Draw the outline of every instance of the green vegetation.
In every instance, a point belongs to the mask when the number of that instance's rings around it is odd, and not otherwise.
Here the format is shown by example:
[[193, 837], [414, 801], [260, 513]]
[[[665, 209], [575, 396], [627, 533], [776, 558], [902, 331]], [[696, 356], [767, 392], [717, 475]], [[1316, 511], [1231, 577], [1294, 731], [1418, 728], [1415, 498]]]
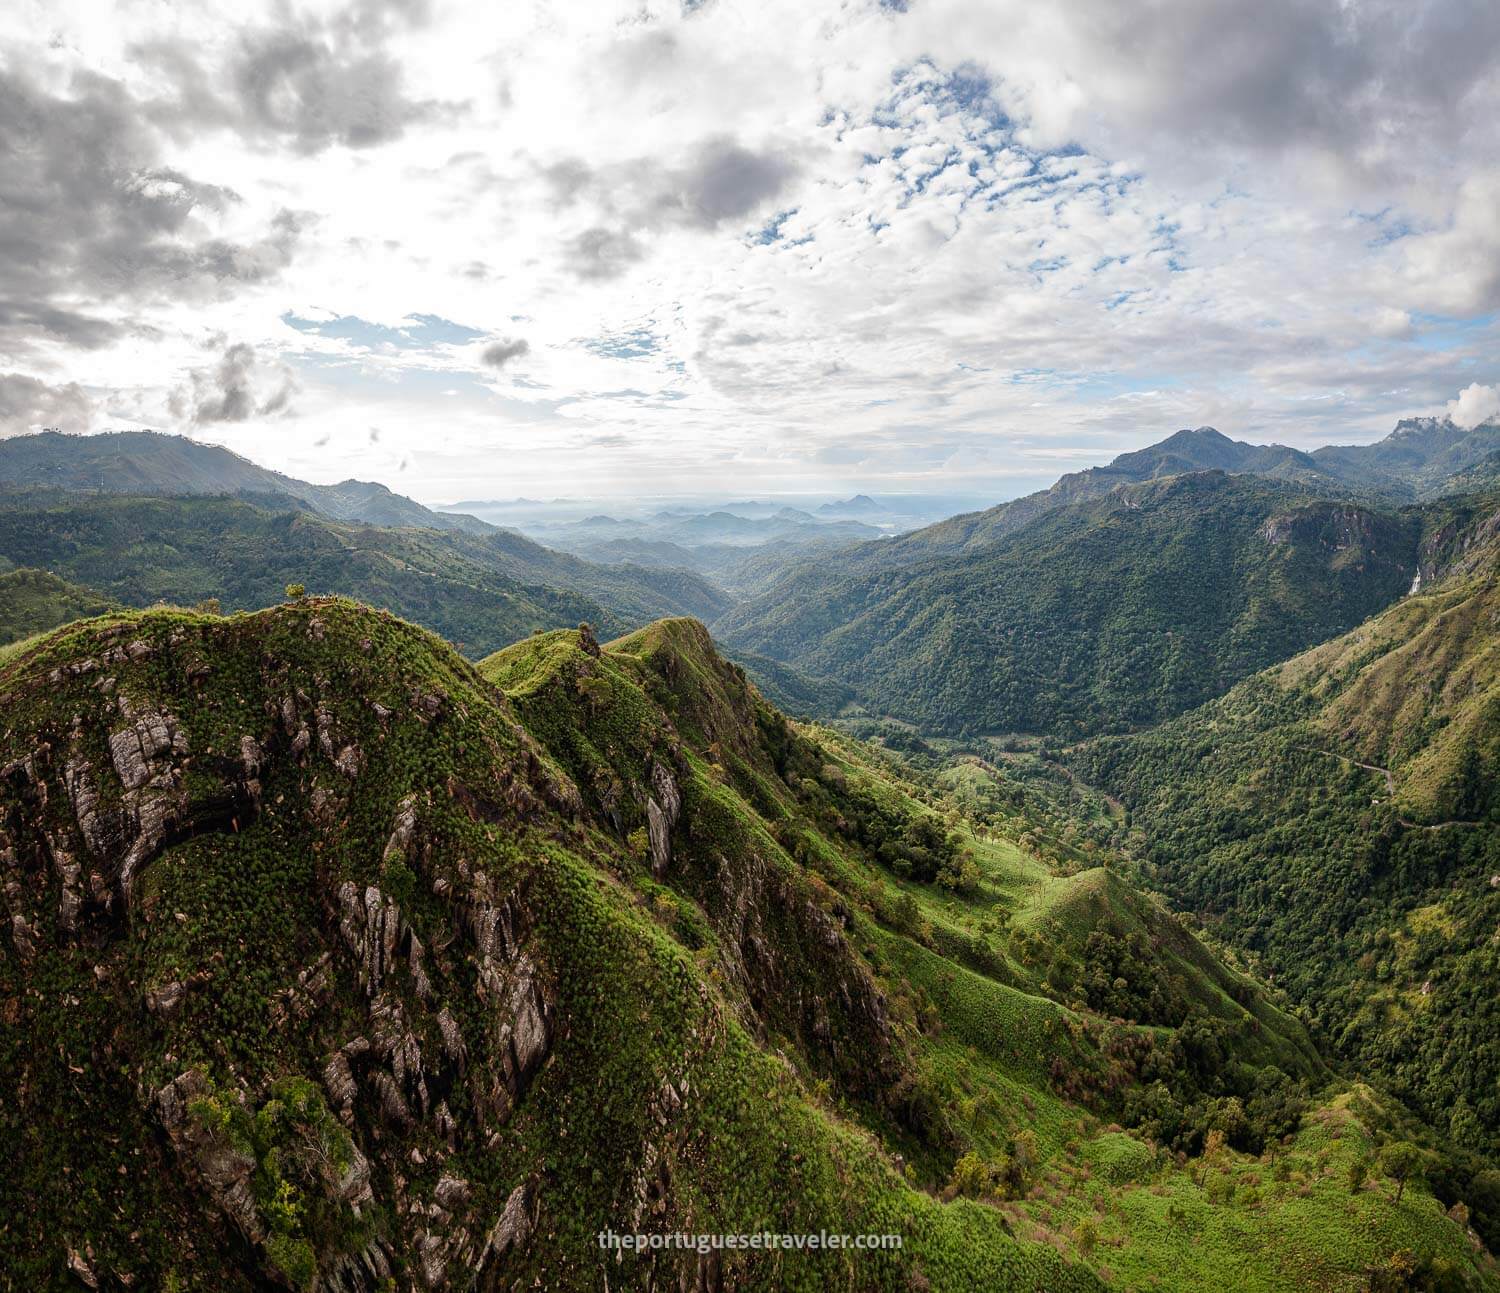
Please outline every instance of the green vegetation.
[[986, 546], [892, 564], [878, 547], [868, 560], [802, 566], [720, 620], [715, 629], [728, 643], [849, 684], [865, 707], [932, 731], [965, 734], [1035, 732], [1071, 735], [1136, 728], [1188, 710], [1263, 667], [1351, 627], [1405, 593], [1416, 571], [1422, 526], [1417, 512], [1383, 512], [1315, 498], [1297, 486], [1207, 471], [1124, 487], [1102, 498], [1048, 510], [1019, 531]]
[[[1398, 1271], [1409, 1287], [1495, 1287], [1494, 1266], [1432, 1195], [1444, 1168], [1398, 1106], [1332, 1078], [1301, 1025], [1248, 977], [1222, 964], [1174, 917], [1041, 821], [1020, 833], [1026, 799], [976, 823], [946, 780], [843, 734], [788, 722], [688, 619], [659, 622], [601, 648], [587, 629], [530, 635], [475, 667], [427, 632], [345, 601], [309, 596], [251, 616], [164, 610], [107, 616], [55, 632], [0, 662], [1, 824], [10, 931], [0, 941], [0, 1125], [16, 1164], [0, 1184], [0, 1267], [24, 1288], [67, 1287], [81, 1267], [103, 1287], [305, 1287], [362, 1269], [399, 1287], [438, 1280], [559, 1289], [679, 1285], [707, 1277], [743, 1289], [863, 1289], [1358, 1288]], [[600, 1232], [898, 1232], [899, 1252], [600, 1252]], [[1353, 1163], [1375, 1164], [1385, 1186], [1349, 1191]], [[1419, 1145], [1417, 1166], [1388, 1146]]]
[[42, 570], [16, 569], [0, 573], [0, 645], [12, 643], [74, 620], [118, 609], [118, 603]]
[[304, 510], [272, 509], [225, 497], [180, 498], [25, 493], [0, 495], [0, 552], [19, 565], [43, 567], [128, 605], [145, 606], [160, 602], [188, 606], [217, 597], [225, 610], [259, 609], [281, 600], [288, 585], [357, 597], [433, 628], [471, 655], [481, 655], [536, 629], [587, 620], [615, 633], [666, 614], [713, 615], [724, 607], [722, 594], [686, 572], [600, 566], [547, 550], [505, 530], [471, 534], [416, 528], [386, 528], [333, 521]]
[[842, 684], [807, 674], [770, 657], [746, 651], [735, 651], [732, 656], [746, 671], [766, 699], [786, 714], [797, 717], [813, 717], [837, 715], [854, 701], [854, 692]]
[[1117, 835], [1172, 902], [1202, 915], [1216, 935], [1254, 959], [1349, 1064], [1379, 1081], [1441, 1133], [1422, 1142], [1444, 1152], [1429, 1178], [1441, 1198], [1471, 1207], [1475, 1224], [1492, 1245], [1500, 1236], [1500, 1015], [1492, 988], [1500, 969], [1495, 932], [1500, 916], [1500, 804], [1495, 791], [1500, 753], [1500, 685], [1493, 625], [1500, 607], [1494, 544], [1487, 521], [1462, 548], [1458, 569], [1431, 592], [1408, 598], [1356, 630], [1241, 684], [1225, 697], [1150, 733], [1093, 742], [1072, 753], [1072, 767], [1125, 802], [1130, 821]]

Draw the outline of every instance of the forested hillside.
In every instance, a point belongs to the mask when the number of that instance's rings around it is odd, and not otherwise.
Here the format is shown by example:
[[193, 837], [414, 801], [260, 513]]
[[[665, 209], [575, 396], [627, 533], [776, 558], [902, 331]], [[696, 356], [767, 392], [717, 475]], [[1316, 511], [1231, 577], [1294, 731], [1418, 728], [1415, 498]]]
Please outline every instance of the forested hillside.
[[[1354, 631], [1248, 680], [1221, 699], [1146, 734], [1085, 744], [1069, 760], [1078, 773], [1122, 799], [1129, 811], [1135, 846], [1171, 902], [1201, 914], [1220, 937], [1254, 954], [1350, 1063], [1374, 1075], [1475, 1153], [1500, 1156], [1500, 1014], [1494, 991], [1500, 965], [1500, 681], [1500, 553], [1494, 516], [1481, 515], [1463, 531], [1444, 534], [1453, 570], [1428, 591], [1407, 598]], [[1500, 1175], [1485, 1186], [1500, 1194]]]
[[1218, 472], [1201, 472], [1118, 489], [1104, 498], [1056, 508], [994, 545], [888, 570], [852, 572], [835, 563], [800, 568], [723, 617], [714, 627], [726, 643], [770, 656], [848, 685], [868, 708], [934, 731], [1079, 733], [1131, 729], [1182, 713], [1256, 670], [1357, 624], [1407, 591], [1418, 569], [1424, 522], [1419, 512], [1375, 509], [1310, 496], [1298, 486]]
[[43, 568], [129, 605], [146, 606], [161, 601], [184, 606], [216, 598], [224, 610], [260, 608], [280, 601], [288, 584], [355, 596], [430, 626], [473, 655], [484, 654], [533, 630], [588, 621], [613, 634], [668, 614], [714, 615], [726, 605], [723, 594], [688, 572], [621, 566], [602, 567], [546, 549], [510, 532], [492, 531], [477, 535], [335, 522], [309, 512], [271, 509], [221, 497], [160, 498], [118, 495], [91, 496], [43, 492], [0, 495], [0, 555], [19, 565]]

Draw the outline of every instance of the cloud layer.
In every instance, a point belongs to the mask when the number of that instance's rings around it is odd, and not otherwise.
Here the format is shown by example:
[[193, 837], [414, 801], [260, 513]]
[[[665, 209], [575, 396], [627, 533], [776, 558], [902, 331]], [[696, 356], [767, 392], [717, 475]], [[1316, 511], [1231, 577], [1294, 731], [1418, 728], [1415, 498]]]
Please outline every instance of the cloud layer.
[[202, 6], [178, 10], [21, 2], [0, 26], [0, 427], [150, 425], [193, 431], [318, 480], [406, 471], [402, 486], [429, 497], [708, 488], [939, 488], [1042, 480], [1189, 424], [1302, 445], [1373, 437], [1413, 412], [1474, 417], [1494, 384], [1500, 285], [1500, 10], [1483, 0], [1084, 0], [1062, 7], [993, 0], [683, 5], [656, 0], [563, 7], [525, 0], [481, 14], [452, 0]]

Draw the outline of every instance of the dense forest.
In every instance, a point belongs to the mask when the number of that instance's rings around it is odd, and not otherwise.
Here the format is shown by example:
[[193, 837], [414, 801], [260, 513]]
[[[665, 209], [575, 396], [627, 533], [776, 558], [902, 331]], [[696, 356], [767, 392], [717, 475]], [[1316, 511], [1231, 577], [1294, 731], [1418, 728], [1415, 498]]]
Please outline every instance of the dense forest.
[[1500, 797], [1496, 794], [1497, 738], [1500, 734], [1494, 618], [1499, 599], [1492, 553], [1470, 555], [1485, 571], [1443, 583], [1435, 593], [1407, 600], [1359, 630], [1246, 682], [1221, 699], [1148, 733], [1085, 743], [1069, 755], [1072, 768], [1120, 798], [1130, 811], [1129, 847], [1144, 860], [1146, 874], [1176, 905], [1201, 914], [1218, 937], [1251, 954], [1349, 1064], [1377, 1078], [1467, 1150], [1495, 1161], [1500, 1149], [1500, 1017], [1493, 988], [1500, 970]]
[[1184, 712], [1256, 670], [1351, 627], [1407, 591], [1417, 569], [1423, 521], [1415, 512], [1370, 509], [1312, 497], [1293, 485], [1209, 471], [1124, 488], [1104, 498], [1056, 509], [991, 547], [887, 570], [849, 574], [833, 563], [799, 568], [720, 620], [715, 629], [732, 648], [752, 650], [846, 683], [869, 709], [939, 732], [1047, 732], [1066, 735], [1133, 729]]

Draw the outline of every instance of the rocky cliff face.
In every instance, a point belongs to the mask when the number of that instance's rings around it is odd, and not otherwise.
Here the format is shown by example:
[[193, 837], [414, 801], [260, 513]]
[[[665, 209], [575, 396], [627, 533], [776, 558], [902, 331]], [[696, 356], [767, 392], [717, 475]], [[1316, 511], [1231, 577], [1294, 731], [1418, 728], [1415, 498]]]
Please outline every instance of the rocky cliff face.
[[809, 1063], [854, 1093], [894, 1104], [899, 1116], [916, 1117], [894, 1092], [909, 1085], [909, 1062], [890, 1024], [884, 997], [846, 936], [851, 914], [846, 903], [792, 862], [751, 805], [774, 817], [776, 794], [795, 800], [782, 775], [797, 758], [818, 766], [805, 741], [754, 692], [741, 671], [718, 656], [706, 631], [694, 621], [674, 619], [622, 640], [603, 658], [559, 634], [520, 644], [480, 665], [482, 671], [516, 692], [517, 712], [580, 788], [594, 813], [626, 841], [644, 831], [644, 851], [653, 877], [695, 904], [712, 932], [721, 972], [744, 1023], [756, 1037], [785, 1036], [796, 1040]]
[[[412, 637], [385, 620], [350, 638], [358, 619], [334, 607], [276, 623], [148, 621], [80, 633], [48, 668], [34, 659], [7, 677], [5, 711], [26, 752], [0, 770], [0, 849], [17, 982], [8, 1006], [35, 1040], [77, 999], [47, 990], [58, 973], [80, 973], [117, 1018], [115, 1060], [129, 1064], [118, 1128], [141, 1138], [132, 1152], [164, 1154], [218, 1243], [256, 1255], [237, 1264], [301, 1286], [311, 1273], [328, 1288], [373, 1288], [413, 1262], [424, 1287], [439, 1288], [478, 1280], [523, 1235], [534, 1188], [525, 1174], [503, 1191], [471, 1185], [458, 1159], [498, 1143], [553, 1047], [560, 997], [523, 877], [499, 873], [446, 848], [446, 832], [482, 816], [521, 837], [545, 818], [549, 836], [568, 831], [578, 795], [548, 770], [500, 702], [457, 672], [458, 696], [439, 677], [402, 675], [374, 636]], [[307, 1074], [290, 1127], [278, 1126], [290, 1099], [276, 1085], [297, 1069]], [[21, 1060], [22, 1099], [39, 1094], [35, 1061]], [[296, 854], [297, 862], [258, 875], [268, 853]], [[350, 688], [350, 677], [383, 675], [384, 687]], [[457, 755], [465, 738], [483, 747], [478, 761]]]
[[[9, 1093], [0, 1118], [20, 1165], [0, 1189], [0, 1263], [27, 1286], [285, 1288], [334, 1290], [598, 1287], [598, 1229], [815, 1229], [877, 1188], [922, 1207], [881, 1164], [833, 1137], [802, 1102], [793, 1070], [825, 1074], [872, 1113], [922, 1125], [910, 1106], [911, 1061], [876, 980], [851, 943], [843, 902], [791, 862], [769, 827], [792, 800], [776, 766], [798, 739], [693, 627], [688, 642], [656, 638], [602, 653], [571, 633], [537, 640], [551, 656], [511, 701], [452, 652], [415, 628], [345, 603], [315, 602], [231, 620], [160, 612], [66, 629], [1, 672], [0, 867], [8, 932], [0, 949], [1, 1067]], [[765, 1285], [770, 1267], [684, 1252], [616, 1258], [611, 1287], [711, 1288]]]

